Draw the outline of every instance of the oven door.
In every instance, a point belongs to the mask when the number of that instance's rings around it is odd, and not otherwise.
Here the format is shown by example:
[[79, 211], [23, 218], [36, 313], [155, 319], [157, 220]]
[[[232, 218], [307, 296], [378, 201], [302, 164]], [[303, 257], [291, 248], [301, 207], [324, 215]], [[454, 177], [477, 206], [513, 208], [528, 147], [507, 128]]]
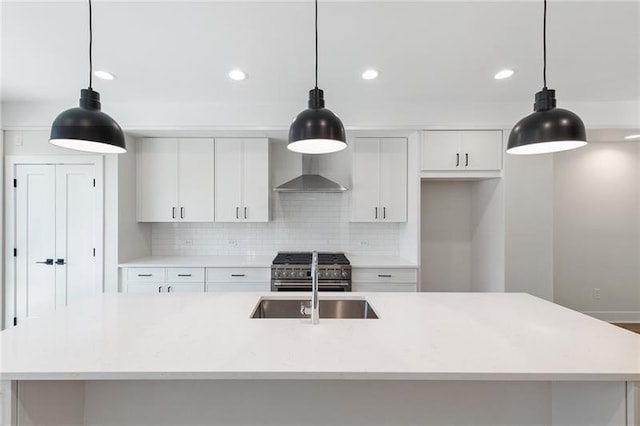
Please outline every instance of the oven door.
[[[302, 292], [306, 291], [310, 292], [312, 287], [310, 282], [290, 282], [277, 280], [271, 281], [271, 291], [282, 292], [302, 291]], [[332, 282], [318, 282], [318, 291], [347, 292], [351, 291], [351, 282], [336, 281]]]

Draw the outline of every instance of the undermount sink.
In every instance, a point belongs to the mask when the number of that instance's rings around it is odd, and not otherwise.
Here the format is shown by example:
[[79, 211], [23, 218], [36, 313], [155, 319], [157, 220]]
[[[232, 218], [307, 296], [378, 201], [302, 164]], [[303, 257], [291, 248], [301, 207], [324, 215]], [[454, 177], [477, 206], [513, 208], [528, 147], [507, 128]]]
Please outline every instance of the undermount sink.
[[[258, 319], [281, 318], [289, 318], [298, 319], [309, 318], [310, 314], [310, 299], [284, 299], [266, 298], [260, 300], [257, 306], [252, 313], [251, 318]], [[378, 319], [378, 316], [367, 300], [361, 299], [321, 299], [319, 302], [319, 317], [327, 319]]]

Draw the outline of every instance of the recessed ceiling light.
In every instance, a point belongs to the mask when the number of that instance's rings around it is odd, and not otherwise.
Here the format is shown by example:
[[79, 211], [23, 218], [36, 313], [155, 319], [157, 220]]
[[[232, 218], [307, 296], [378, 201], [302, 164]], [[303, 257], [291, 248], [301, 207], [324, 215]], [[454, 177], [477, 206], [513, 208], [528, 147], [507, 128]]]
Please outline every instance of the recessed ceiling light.
[[640, 139], [640, 134], [632, 134], [634, 135], [629, 135], [624, 137], [624, 139], [629, 140], [636, 139]]
[[377, 70], [373, 69], [368, 69], [362, 73], [362, 78], [366, 80], [371, 80], [375, 79], [379, 76], [379, 72]]
[[113, 74], [107, 71], [102, 70], [98, 70], [94, 72], [94, 75], [99, 78], [105, 80], [115, 80], [116, 78], [117, 77]]
[[228, 75], [232, 80], [239, 81], [245, 80], [247, 78], [247, 74], [241, 70], [237, 69], [236, 69], [229, 71]]
[[506, 79], [514, 75], [515, 71], [512, 69], [503, 69], [498, 72], [494, 75], [494, 79], [499, 80]]

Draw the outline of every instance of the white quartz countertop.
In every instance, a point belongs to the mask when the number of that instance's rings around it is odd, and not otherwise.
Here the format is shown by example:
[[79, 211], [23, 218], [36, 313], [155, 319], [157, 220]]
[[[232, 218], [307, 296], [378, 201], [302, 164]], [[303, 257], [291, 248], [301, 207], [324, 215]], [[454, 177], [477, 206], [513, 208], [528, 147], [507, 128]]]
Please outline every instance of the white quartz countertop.
[[[120, 267], [270, 267], [276, 254], [275, 253], [271, 256], [242, 256], [238, 255], [212, 256], [150, 256], [132, 260], [119, 264]], [[352, 267], [360, 268], [417, 268], [417, 264], [403, 258], [394, 256], [377, 256], [355, 255], [346, 254], [351, 263]]]
[[[572, 380], [584, 381], [617, 380], [640, 381], [640, 336], [622, 329], [526, 294], [448, 293], [368, 293], [356, 295], [321, 294], [321, 298], [367, 298], [381, 317], [376, 320], [338, 320], [322, 319], [318, 325], [299, 319], [249, 319], [262, 293], [173, 293], [169, 294], [106, 294], [60, 310], [50, 317], [29, 320], [0, 333], [0, 379], [16, 380], [183, 379], [387, 379], [410, 380]], [[290, 293], [285, 296], [294, 298], [307, 295]]]

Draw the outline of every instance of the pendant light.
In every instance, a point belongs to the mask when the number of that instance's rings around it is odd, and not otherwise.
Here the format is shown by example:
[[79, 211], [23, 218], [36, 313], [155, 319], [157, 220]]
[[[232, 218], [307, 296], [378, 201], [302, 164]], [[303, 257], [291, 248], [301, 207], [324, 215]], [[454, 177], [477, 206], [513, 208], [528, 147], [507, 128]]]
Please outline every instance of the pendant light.
[[295, 152], [306, 154], [319, 154], [336, 152], [346, 148], [346, 138], [344, 126], [339, 118], [330, 110], [326, 109], [322, 90], [318, 88], [318, 0], [315, 0], [315, 87], [309, 93], [308, 109], [301, 111], [290, 126], [288, 149]]
[[50, 143], [61, 147], [84, 151], [102, 153], [126, 153], [125, 139], [122, 130], [116, 121], [101, 111], [100, 94], [92, 89], [92, 9], [91, 0], [89, 2], [89, 87], [81, 90], [79, 107], [65, 110], [56, 117], [51, 127]]
[[544, 57], [543, 72], [544, 87], [535, 95], [534, 112], [518, 122], [511, 131], [506, 152], [510, 154], [536, 154], [556, 152], [578, 148], [587, 144], [585, 126], [581, 119], [574, 113], [564, 109], [556, 108], [555, 90], [547, 88], [546, 73], [547, 52], [546, 47], [546, 34], [547, 0], [544, 0], [543, 37], [543, 53]]

